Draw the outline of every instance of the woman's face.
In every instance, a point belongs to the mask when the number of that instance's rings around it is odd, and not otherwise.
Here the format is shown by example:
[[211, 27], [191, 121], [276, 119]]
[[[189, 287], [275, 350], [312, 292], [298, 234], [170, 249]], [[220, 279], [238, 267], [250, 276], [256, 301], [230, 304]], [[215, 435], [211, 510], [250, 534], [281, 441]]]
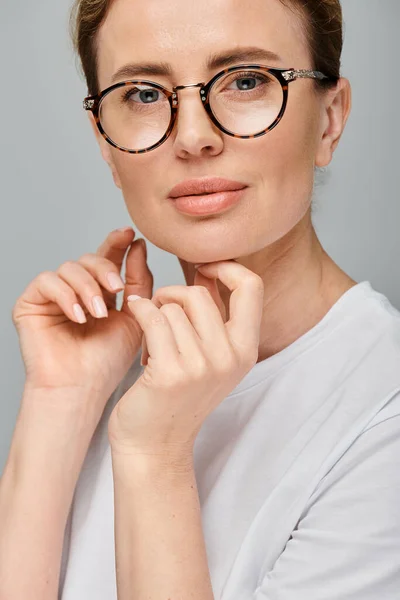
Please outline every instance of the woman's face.
[[[314, 167], [327, 165], [331, 158], [330, 150], [323, 140], [327, 122], [324, 100], [313, 91], [314, 82], [310, 79], [300, 79], [289, 84], [289, 97], [285, 115], [279, 124], [267, 134], [256, 139], [238, 139], [225, 135], [209, 120], [201, 101], [198, 87], [179, 91], [180, 105], [174, 130], [165, 143], [148, 153], [136, 155], [121, 152], [98, 136], [104, 158], [110, 164], [116, 185], [121, 188], [132, 221], [150, 242], [188, 262], [207, 262], [259, 255], [275, 242], [299, 226], [309, 210], [313, 186]], [[208, 71], [205, 66], [209, 55], [252, 46], [272, 51], [281, 56], [281, 60], [240, 60], [231, 64], [256, 63], [283, 68], [308, 69], [312, 66], [306, 42], [302, 36], [297, 17], [277, 0], [253, 0], [249, 3], [238, 0], [115, 0], [99, 35], [98, 69], [100, 89], [109, 87], [113, 73], [128, 62], [144, 63], [157, 62], [170, 63], [173, 77], [140, 75], [136, 77], [158, 82], [171, 90], [173, 86], [207, 81], [220, 70]], [[248, 186], [240, 202], [227, 211], [204, 218], [180, 213], [167, 198], [172, 187], [184, 180], [205, 176], [216, 176], [243, 182]]]

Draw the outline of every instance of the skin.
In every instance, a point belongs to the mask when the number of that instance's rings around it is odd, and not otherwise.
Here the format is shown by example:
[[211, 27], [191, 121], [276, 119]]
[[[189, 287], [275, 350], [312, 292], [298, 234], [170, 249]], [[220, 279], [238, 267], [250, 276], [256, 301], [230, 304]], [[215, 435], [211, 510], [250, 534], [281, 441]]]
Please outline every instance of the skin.
[[[131, 155], [114, 148], [100, 135], [90, 112], [87, 112], [103, 156], [111, 170], [115, 184], [121, 189], [130, 216], [143, 235], [156, 246], [178, 257], [187, 285], [194, 285], [194, 264], [233, 259], [261, 277], [264, 283], [264, 305], [261, 323], [258, 362], [271, 356], [289, 345], [317, 324], [344, 293], [356, 284], [327, 254], [318, 239], [311, 221], [311, 205], [315, 166], [323, 167], [329, 164], [344, 129], [351, 107], [351, 87], [347, 78], [341, 78], [335, 89], [322, 95], [316, 93], [313, 79], [300, 79], [290, 84], [288, 105], [282, 121], [269, 133], [254, 140], [241, 140], [225, 135], [209, 119], [202, 105], [197, 87], [180, 91], [180, 108], [174, 130], [166, 142], [147, 154]], [[98, 75], [101, 90], [111, 85], [111, 75], [121, 66], [130, 61], [167, 61], [172, 66], [174, 77], [142, 76], [169, 87], [209, 80], [218, 71], [208, 72], [204, 66], [209, 53], [219, 53], [229, 48], [253, 45], [272, 50], [282, 57], [283, 61], [262, 63], [282, 68], [312, 69], [311, 57], [297, 17], [277, 0], [253, 0], [250, 5], [239, 0], [171, 0], [167, 3], [160, 0], [116, 0], [99, 32]], [[206, 218], [180, 214], [167, 199], [170, 189], [182, 180], [203, 176], [219, 176], [243, 182], [249, 186], [241, 202], [226, 212]], [[218, 279], [217, 285], [228, 318], [230, 292]], [[205, 279], [198, 273], [195, 284], [202, 285]]]

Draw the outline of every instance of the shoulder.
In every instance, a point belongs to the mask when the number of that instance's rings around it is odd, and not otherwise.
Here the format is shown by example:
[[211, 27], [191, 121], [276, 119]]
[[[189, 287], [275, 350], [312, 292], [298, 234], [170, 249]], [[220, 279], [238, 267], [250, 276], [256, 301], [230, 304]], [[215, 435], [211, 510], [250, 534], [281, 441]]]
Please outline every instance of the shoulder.
[[400, 349], [400, 311], [396, 308], [385, 294], [373, 288], [370, 282], [366, 281], [361, 284], [361, 290], [363, 294], [365, 302], [365, 306], [369, 308], [375, 316], [374, 320], [370, 322], [370, 327], [372, 328], [376, 325], [392, 333], [393, 339]]
[[[377, 508], [388, 508], [387, 502], [394, 501], [394, 495], [398, 495], [400, 487], [400, 388], [374, 415], [355, 438], [347, 449], [321, 480], [307, 503], [307, 509], [324, 497], [336, 499], [347, 497], [346, 502], [349, 512], [356, 510], [361, 502], [364, 506], [370, 502]], [[381, 517], [385, 518], [382, 512]]]
[[[358, 374], [358, 388], [360, 392], [364, 391], [368, 395], [376, 396], [379, 408], [380, 398], [387, 397], [385, 403], [400, 390], [400, 312], [384, 294], [374, 289], [369, 282], [365, 281], [360, 284], [354, 292], [354, 300], [351, 312], [351, 318], [345, 326], [346, 334], [346, 342], [350, 350], [348, 356], [353, 375]], [[398, 398], [393, 398], [386, 410], [395, 410], [399, 402]], [[386, 413], [382, 412], [380, 416], [376, 416], [378, 423], [379, 417], [383, 419]], [[353, 389], [354, 394], [358, 391]]]
[[320, 600], [322, 588], [324, 600], [371, 600], [396, 598], [400, 587], [400, 571], [399, 566], [400, 542], [400, 393], [398, 391], [374, 417], [325, 476], [309, 499], [283, 551], [271, 571], [265, 574], [257, 591], [256, 599], [281, 600]]

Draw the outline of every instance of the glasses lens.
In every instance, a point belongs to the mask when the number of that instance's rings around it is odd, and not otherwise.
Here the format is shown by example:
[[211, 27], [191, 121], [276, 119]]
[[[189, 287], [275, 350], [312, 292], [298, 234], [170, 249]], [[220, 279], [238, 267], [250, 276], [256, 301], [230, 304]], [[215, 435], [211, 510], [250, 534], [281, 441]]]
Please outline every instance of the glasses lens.
[[212, 112], [221, 125], [231, 132], [240, 135], [253, 135], [261, 132], [269, 127], [277, 119], [283, 104], [283, 92], [282, 87], [278, 79], [267, 71], [253, 70], [244, 70], [230, 73], [218, 79], [212, 87], [210, 94], [210, 104]]
[[162, 91], [148, 84], [130, 84], [115, 89], [107, 94], [103, 99], [100, 105], [99, 115], [101, 124], [106, 134], [116, 145], [129, 150], [139, 150], [147, 148], [157, 143], [166, 133], [170, 121], [171, 111], [168, 99]]

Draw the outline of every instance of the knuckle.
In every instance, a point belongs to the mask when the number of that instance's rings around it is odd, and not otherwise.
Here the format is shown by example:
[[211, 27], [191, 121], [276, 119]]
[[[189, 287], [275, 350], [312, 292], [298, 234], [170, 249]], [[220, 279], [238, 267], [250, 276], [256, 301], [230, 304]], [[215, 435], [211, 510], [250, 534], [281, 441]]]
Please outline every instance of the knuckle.
[[203, 380], [207, 377], [209, 376], [210, 370], [209, 366], [204, 362], [200, 362], [196, 364], [194, 371], [192, 371], [193, 375], [196, 380]]
[[159, 310], [163, 312], [163, 313], [167, 313], [176, 314], [177, 311], [181, 311], [182, 310], [180, 305], [176, 303], [168, 303], [162, 305]]
[[263, 280], [260, 276], [255, 273], [249, 274], [249, 278], [253, 281], [252, 282], [255, 288], [258, 292], [263, 294], [264, 292], [264, 284]]
[[171, 286], [163, 286], [157, 288], [154, 293], [154, 297], [158, 296], [162, 296], [166, 294], [165, 293], [171, 290]]
[[157, 288], [154, 293], [154, 297], [158, 296], [158, 295], [163, 293], [164, 290], [168, 289], [168, 286], [165, 286]]
[[45, 287], [57, 279], [57, 273], [52, 271], [47, 270], [40, 273], [36, 277], [34, 282], [35, 286], [39, 288], [40, 289]]
[[56, 273], [60, 273], [60, 274], [68, 270], [75, 265], [75, 262], [71, 260], [67, 260], [69, 261], [66, 261], [59, 266], [56, 272]]
[[182, 372], [179, 368], [174, 368], [176, 369], [171, 369], [167, 371], [163, 371], [160, 378], [162, 388], [166, 390], [173, 390], [182, 387], [184, 382], [184, 376]]
[[150, 323], [151, 325], [160, 326], [165, 326], [168, 322], [168, 320], [166, 316], [160, 311], [159, 310], [159, 314], [155, 315], [150, 318]]
[[89, 262], [93, 261], [93, 259], [99, 256], [93, 253], [85, 253], [79, 258], [77, 262], [83, 262], [81, 263]]
[[100, 287], [96, 284], [94, 279], [92, 283], [84, 283], [78, 292], [86, 298], [91, 298], [96, 295], [99, 295], [103, 297]]
[[190, 357], [190, 361], [184, 371], [190, 373], [190, 379], [201, 380], [210, 375], [210, 366], [204, 355], [200, 355], [194, 359], [193, 357], [194, 356]]
[[[151, 298], [152, 303], [157, 307], [159, 307], [160, 310], [161, 308], [161, 304], [158, 292], [160, 291], [158, 290], [156, 290], [153, 294]], [[153, 286], [154, 282], [152, 279], [152, 288]], [[126, 282], [129, 283], [127, 277]]]
[[36, 280], [38, 282], [40, 282], [48, 279], [54, 275], [52, 271], [46, 270], [47, 271], [43, 271], [37, 275]]
[[[162, 299], [165, 299], [171, 296], [171, 293], [176, 293], [176, 287], [178, 286], [164, 286], [156, 289], [153, 294], [152, 298], [155, 302], [162, 303]], [[153, 275], [149, 269], [149, 277], [151, 274], [151, 280], [154, 284], [154, 280]]]
[[223, 375], [231, 374], [232, 372], [236, 371], [238, 366], [237, 361], [234, 356], [228, 355], [227, 357], [227, 353], [224, 353], [220, 360], [216, 363], [218, 366], [217, 371]]
[[195, 285], [197, 286], [192, 286], [188, 289], [192, 289], [199, 293], [203, 295], [210, 295], [210, 293], [207, 287], [199, 285]]
[[68, 286], [61, 286], [61, 287], [57, 292], [57, 297], [61, 303], [63, 303], [67, 304], [72, 302], [76, 302], [76, 295], [73, 289]]

